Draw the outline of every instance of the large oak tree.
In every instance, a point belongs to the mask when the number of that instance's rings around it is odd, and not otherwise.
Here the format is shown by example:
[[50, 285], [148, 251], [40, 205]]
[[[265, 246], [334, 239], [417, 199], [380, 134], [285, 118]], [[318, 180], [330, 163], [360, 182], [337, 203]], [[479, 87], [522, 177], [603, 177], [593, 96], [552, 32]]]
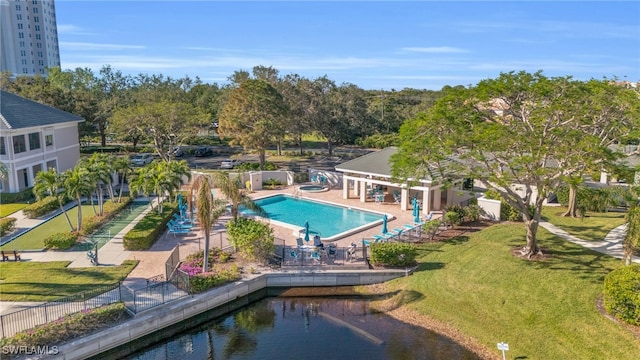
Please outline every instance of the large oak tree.
[[283, 120], [288, 113], [288, 109], [280, 93], [270, 84], [263, 80], [250, 79], [243, 82], [233, 91], [219, 116], [219, 126], [218, 131], [220, 136], [231, 138], [231, 144], [238, 144], [247, 149], [251, 149], [258, 152], [260, 164], [260, 169], [264, 170], [266, 150], [284, 136], [285, 132]]
[[426, 178], [442, 181], [464, 178], [473, 178], [499, 193], [506, 202], [520, 211], [526, 228], [526, 244], [522, 249], [523, 255], [530, 256], [540, 252], [536, 236], [544, 200], [568, 177], [584, 169], [585, 161], [593, 164], [597, 162], [595, 155], [607, 154], [606, 146], [594, 131], [597, 127], [599, 110], [613, 99], [600, 98], [596, 101], [581, 101], [580, 96], [590, 93], [583, 84], [568, 77], [549, 78], [539, 73], [502, 73], [497, 79], [484, 80], [472, 88], [449, 88], [429, 111], [405, 123], [400, 130], [401, 147], [392, 160], [394, 176], [401, 179]]

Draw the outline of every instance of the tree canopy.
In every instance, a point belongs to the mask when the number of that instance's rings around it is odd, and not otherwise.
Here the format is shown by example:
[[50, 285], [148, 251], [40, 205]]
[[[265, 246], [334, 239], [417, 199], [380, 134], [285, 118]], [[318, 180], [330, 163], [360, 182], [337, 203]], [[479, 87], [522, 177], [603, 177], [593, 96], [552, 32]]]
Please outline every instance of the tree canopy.
[[241, 145], [246, 149], [252, 149], [258, 151], [260, 163], [260, 169], [264, 169], [266, 150], [284, 136], [285, 132], [283, 121], [288, 113], [288, 109], [280, 93], [270, 84], [263, 80], [250, 79], [242, 82], [238, 88], [233, 91], [222, 111], [219, 118], [219, 134], [224, 137], [232, 137], [232, 143]]
[[[573, 80], [569, 77], [548, 78], [541, 73], [502, 73], [498, 78], [481, 81], [477, 86], [466, 88], [459, 87], [447, 89], [435, 105], [426, 112], [407, 122], [400, 128], [400, 151], [392, 158], [394, 176], [402, 179], [429, 178], [439, 181], [467, 178], [474, 178], [489, 188], [496, 190], [506, 202], [520, 211], [527, 229], [527, 244], [522, 248], [523, 255], [530, 256], [539, 252], [536, 236], [543, 202], [566, 178], [583, 170], [586, 164], [592, 166], [609, 159], [608, 141], [603, 141], [600, 132], [609, 131], [615, 136], [608, 122], [600, 120], [602, 109], [622, 99], [608, 99], [597, 94], [604, 87], [598, 82], [590, 85]], [[637, 97], [624, 97], [624, 105], [618, 114], [628, 115], [637, 105]]]

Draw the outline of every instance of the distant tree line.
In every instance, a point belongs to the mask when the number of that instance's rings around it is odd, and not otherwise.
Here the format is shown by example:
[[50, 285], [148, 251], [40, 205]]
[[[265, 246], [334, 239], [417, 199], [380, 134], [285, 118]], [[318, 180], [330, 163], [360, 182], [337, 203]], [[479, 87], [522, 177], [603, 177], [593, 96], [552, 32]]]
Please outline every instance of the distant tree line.
[[[441, 91], [423, 90], [407, 88], [399, 91], [365, 90], [351, 83], [337, 84], [326, 76], [311, 79], [295, 74], [281, 75], [274, 67], [256, 66], [251, 71], [239, 70], [230, 75], [226, 84], [205, 83], [198, 78], [170, 78], [161, 74], [129, 76], [105, 64], [97, 73], [89, 68], [77, 68], [73, 70], [49, 69], [48, 76], [20, 76], [12, 78], [10, 73], [0, 73], [0, 88], [18, 95], [83, 117], [86, 121], [80, 125], [81, 136], [99, 137], [102, 146], [106, 146], [107, 138], [113, 136], [118, 140], [131, 143], [134, 147], [142, 143], [151, 143], [162, 158], [167, 161], [168, 149], [199, 133], [214, 131], [247, 149], [262, 153], [266, 147], [276, 147], [280, 151], [284, 143], [302, 148], [303, 135], [317, 135], [326, 140], [327, 149], [331, 153], [335, 146], [359, 143], [376, 146], [394, 144], [399, 129], [405, 120], [429, 109], [440, 96]], [[366, 142], [372, 135], [374, 140]]]

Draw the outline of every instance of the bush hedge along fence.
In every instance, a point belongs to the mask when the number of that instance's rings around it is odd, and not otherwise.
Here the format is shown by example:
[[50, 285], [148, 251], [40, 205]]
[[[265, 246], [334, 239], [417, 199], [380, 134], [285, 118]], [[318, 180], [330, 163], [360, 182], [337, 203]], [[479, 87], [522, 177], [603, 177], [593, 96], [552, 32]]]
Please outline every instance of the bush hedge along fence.
[[151, 211], [126, 234], [123, 239], [123, 243], [125, 250], [131, 251], [148, 250], [157, 240], [166, 229], [167, 224], [177, 210], [177, 203], [163, 203], [163, 212], [159, 215], [156, 208], [152, 211]]

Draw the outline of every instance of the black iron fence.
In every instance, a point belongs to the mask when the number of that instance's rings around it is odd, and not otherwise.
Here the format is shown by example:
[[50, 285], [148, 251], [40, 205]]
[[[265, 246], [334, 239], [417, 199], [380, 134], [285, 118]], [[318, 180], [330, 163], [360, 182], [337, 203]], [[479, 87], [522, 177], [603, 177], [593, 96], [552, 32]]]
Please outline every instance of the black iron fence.
[[154, 283], [150, 281], [149, 285], [141, 289], [134, 290], [124, 285], [120, 287], [120, 293], [122, 300], [127, 308], [128, 309], [135, 314], [143, 311], [189, 295], [186, 291], [181, 290], [176, 287], [170, 282], [165, 281]]
[[12, 336], [19, 332], [50, 322], [55, 321], [69, 314], [85, 311], [105, 305], [120, 301], [120, 294], [119, 290], [120, 284], [98, 287], [89, 291], [76, 295], [63, 298], [36, 306], [0, 316], [0, 334], [2, 338]]

